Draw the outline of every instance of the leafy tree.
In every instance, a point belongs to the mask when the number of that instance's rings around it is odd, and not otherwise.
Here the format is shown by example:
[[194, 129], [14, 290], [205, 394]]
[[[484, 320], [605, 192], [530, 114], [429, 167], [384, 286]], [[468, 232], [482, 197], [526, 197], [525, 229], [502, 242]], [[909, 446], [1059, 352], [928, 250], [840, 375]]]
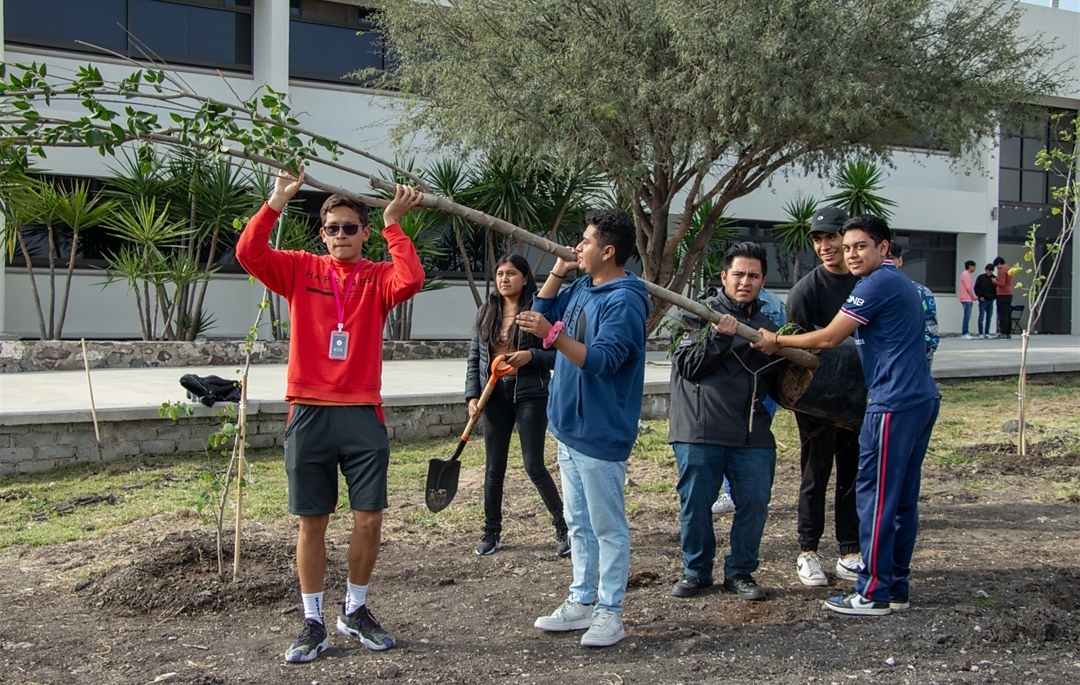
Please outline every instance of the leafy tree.
[[[680, 293], [688, 284], [721, 216], [732, 201], [756, 190], [776, 171], [795, 164], [820, 173], [854, 154], [868, 160], [889, 160], [889, 142], [927, 131], [931, 145], [959, 157], [997, 133], [999, 121], [1022, 117], [1022, 105], [1056, 90], [1058, 69], [1049, 65], [1054, 49], [1039, 38], [1017, 33], [1021, 10], [1008, 0], [945, 3], [935, 0], [533, 0], [514, 2], [487, 0], [385, 0], [380, 24], [396, 57], [396, 70], [382, 75], [382, 83], [408, 95], [400, 136], [425, 128], [441, 144], [517, 156], [530, 161], [552, 158], [567, 166], [591, 164], [615, 185], [620, 198], [631, 205], [638, 230], [638, 247], [646, 280]], [[677, 269], [675, 257], [702, 205], [713, 206]], [[657, 323], [667, 305], [658, 303], [652, 323]]]

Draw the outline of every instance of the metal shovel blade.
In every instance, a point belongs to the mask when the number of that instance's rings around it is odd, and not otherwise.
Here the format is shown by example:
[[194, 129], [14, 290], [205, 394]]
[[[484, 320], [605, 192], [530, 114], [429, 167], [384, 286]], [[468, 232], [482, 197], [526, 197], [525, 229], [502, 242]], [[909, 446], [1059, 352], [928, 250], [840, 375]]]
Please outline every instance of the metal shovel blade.
[[440, 459], [434, 458], [429, 460], [429, 467], [425, 492], [425, 499], [428, 509], [433, 512], [439, 512], [445, 508], [451, 503], [457, 492], [460, 472], [461, 462], [456, 459]]

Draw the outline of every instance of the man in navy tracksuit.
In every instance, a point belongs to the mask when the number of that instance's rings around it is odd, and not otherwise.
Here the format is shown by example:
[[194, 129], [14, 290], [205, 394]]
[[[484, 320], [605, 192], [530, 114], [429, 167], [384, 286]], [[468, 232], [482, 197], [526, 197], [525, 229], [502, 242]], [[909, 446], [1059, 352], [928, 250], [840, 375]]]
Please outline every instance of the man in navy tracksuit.
[[892, 233], [882, 219], [865, 214], [848, 220], [842, 229], [845, 257], [850, 271], [861, 278], [837, 316], [826, 328], [802, 335], [778, 335], [761, 328], [763, 339], [753, 346], [770, 354], [782, 347], [813, 349], [834, 347], [851, 334], [855, 334], [867, 387], [867, 407], [860, 438], [860, 465], [855, 488], [860, 520], [860, 541], [865, 564], [852, 593], [826, 600], [825, 608], [849, 615], [883, 615], [908, 608], [910, 565], [918, 527], [918, 501], [922, 464], [939, 408], [940, 396], [926, 366], [923, 310], [914, 284], [887, 259]]

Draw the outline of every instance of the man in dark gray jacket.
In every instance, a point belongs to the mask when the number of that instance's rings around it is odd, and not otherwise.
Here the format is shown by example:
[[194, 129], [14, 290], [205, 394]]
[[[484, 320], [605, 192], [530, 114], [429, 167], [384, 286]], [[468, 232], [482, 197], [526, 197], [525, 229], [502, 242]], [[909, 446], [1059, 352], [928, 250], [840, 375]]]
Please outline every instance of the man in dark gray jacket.
[[776, 396], [780, 359], [753, 350], [747, 341], [734, 335], [738, 323], [774, 331], [778, 327], [762, 313], [758, 295], [765, 281], [768, 254], [756, 243], [738, 243], [726, 251], [722, 275], [723, 291], [710, 291], [703, 302], [721, 314], [721, 319], [712, 325], [691, 314], [683, 314], [681, 339], [673, 354], [669, 437], [677, 462], [684, 578], [673, 586], [672, 595], [689, 598], [713, 584], [713, 566], [716, 548], [711, 507], [726, 475], [736, 507], [730, 534], [731, 552], [725, 559], [723, 589], [750, 601], [765, 599], [765, 592], [750, 575], [758, 568], [758, 554], [771, 494], [776, 458], [775, 441], [771, 431], [771, 416], [762, 402], [767, 395]]

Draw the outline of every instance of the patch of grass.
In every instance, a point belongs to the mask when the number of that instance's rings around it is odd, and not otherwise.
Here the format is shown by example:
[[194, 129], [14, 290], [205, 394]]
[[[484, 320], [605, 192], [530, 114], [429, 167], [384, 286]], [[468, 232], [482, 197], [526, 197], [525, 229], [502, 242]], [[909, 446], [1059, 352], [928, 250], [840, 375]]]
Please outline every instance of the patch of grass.
[[1076, 503], [1080, 503], [1080, 479], [1074, 476], [1066, 480], [1055, 483], [1054, 487], [1055, 491], [1056, 498]]

